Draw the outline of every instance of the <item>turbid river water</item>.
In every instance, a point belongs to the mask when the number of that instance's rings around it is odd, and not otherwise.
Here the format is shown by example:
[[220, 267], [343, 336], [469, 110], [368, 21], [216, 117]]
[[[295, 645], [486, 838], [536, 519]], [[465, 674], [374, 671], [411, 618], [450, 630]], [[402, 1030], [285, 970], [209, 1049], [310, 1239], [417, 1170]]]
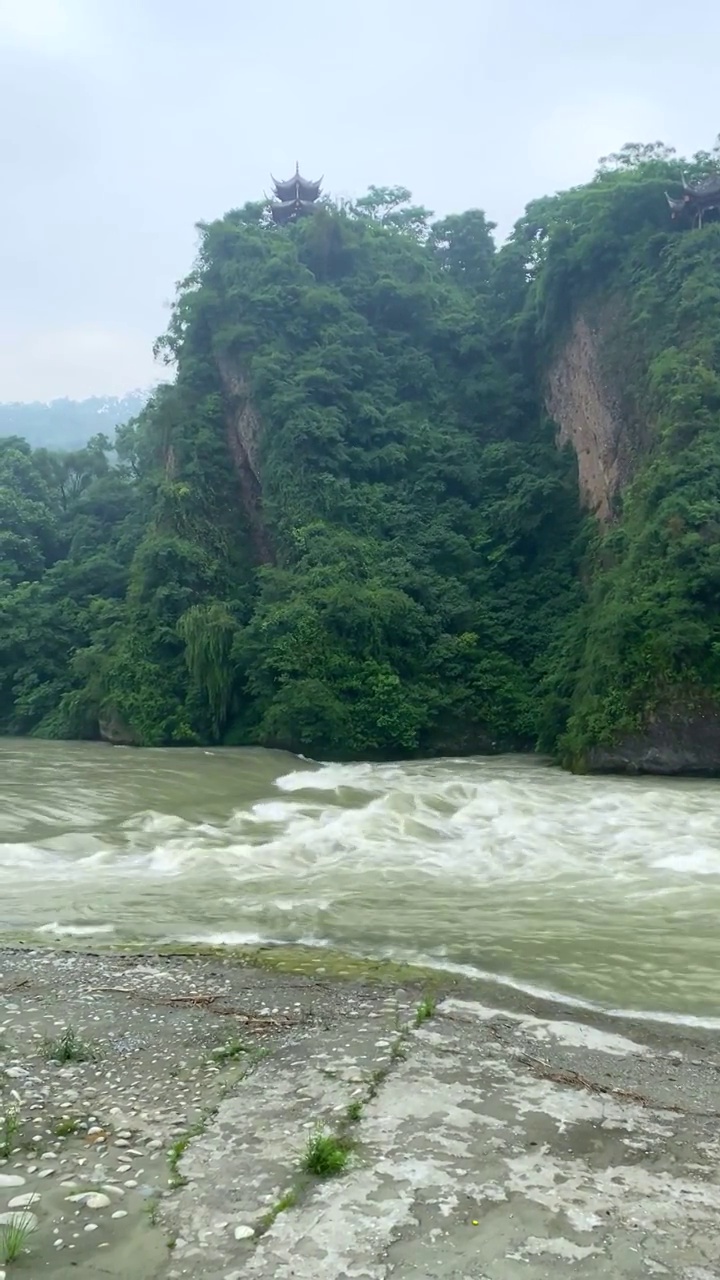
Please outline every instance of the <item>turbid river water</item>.
[[281, 753], [256, 750], [132, 750], [99, 745], [6, 740], [0, 742], [0, 929], [6, 941], [205, 941], [214, 943], [301, 942], [491, 976], [499, 985], [555, 994], [613, 1010], [720, 1025], [720, 784], [706, 781], [571, 777], [533, 758], [503, 757], [378, 764], [319, 765]]

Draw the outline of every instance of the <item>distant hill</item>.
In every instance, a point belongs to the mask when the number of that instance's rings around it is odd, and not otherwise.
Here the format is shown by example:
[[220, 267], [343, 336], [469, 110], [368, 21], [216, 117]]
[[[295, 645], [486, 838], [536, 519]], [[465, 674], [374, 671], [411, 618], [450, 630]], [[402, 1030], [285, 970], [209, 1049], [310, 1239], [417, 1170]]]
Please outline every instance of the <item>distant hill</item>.
[[149, 391], [135, 390], [122, 397], [93, 397], [78, 401], [65, 398], [49, 402], [11, 403], [0, 403], [0, 437], [14, 435], [22, 436], [34, 446], [70, 450], [82, 447], [90, 438], [100, 432], [113, 436], [115, 427], [138, 414], [149, 398]]

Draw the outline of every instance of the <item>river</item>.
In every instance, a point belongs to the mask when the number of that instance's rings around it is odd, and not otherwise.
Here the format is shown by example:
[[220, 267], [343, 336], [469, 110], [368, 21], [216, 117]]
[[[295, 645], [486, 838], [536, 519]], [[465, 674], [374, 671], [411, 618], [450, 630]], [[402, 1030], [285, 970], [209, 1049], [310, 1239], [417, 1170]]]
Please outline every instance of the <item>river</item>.
[[0, 746], [0, 935], [5, 941], [85, 943], [195, 941], [218, 943], [295, 942], [417, 962], [488, 977], [497, 983], [618, 1011], [720, 1026], [720, 786], [712, 781], [573, 777], [536, 759], [513, 756], [381, 764], [315, 764], [283, 753], [258, 750], [135, 750], [96, 745], [2, 739]]

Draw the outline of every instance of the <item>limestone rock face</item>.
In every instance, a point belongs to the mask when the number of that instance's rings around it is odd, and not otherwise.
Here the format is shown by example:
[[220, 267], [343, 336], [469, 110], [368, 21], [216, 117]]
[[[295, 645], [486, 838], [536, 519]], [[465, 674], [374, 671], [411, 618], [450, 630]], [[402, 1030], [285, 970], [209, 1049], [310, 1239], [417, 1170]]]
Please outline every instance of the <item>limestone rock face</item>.
[[572, 444], [577, 457], [579, 486], [583, 505], [603, 522], [611, 520], [614, 498], [631, 474], [637, 431], [630, 408], [624, 399], [621, 372], [612, 368], [613, 362], [607, 348], [613, 329], [613, 308], [608, 304], [591, 317], [582, 311], [576, 316], [568, 337], [549, 369], [546, 385], [546, 407], [558, 430], [558, 444]]

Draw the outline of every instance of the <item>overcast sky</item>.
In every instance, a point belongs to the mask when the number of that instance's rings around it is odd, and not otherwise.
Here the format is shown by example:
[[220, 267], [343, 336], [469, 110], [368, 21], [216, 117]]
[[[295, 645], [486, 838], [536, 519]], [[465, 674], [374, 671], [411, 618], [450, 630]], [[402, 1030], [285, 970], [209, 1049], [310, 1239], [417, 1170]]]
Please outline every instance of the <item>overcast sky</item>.
[[0, 401], [123, 392], [152, 382], [160, 373], [152, 361], [151, 342], [164, 329], [175, 283], [192, 265], [196, 220], [212, 218], [269, 190], [269, 171], [285, 178], [296, 162], [311, 179], [324, 174], [326, 190], [344, 196], [360, 194], [371, 184], [403, 184], [438, 215], [480, 205], [506, 232], [529, 199], [590, 178], [598, 157], [630, 141], [663, 140], [686, 152], [710, 147], [720, 128], [718, 93], [719, 0], [607, 0], [600, 6], [571, 0], [274, 0], [0, 0]]

